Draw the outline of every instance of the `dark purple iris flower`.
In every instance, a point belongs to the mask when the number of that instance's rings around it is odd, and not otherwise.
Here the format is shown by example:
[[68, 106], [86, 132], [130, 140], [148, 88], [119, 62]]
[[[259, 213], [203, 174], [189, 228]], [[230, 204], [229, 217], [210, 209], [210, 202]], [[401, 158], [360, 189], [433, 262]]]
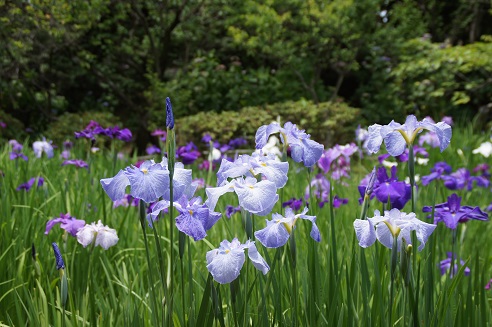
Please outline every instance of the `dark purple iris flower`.
[[240, 212], [241, 212], [241, 207], [239, 206], [235, 207], [230, 205], [227, 205], [225, 211], [226, 216], [229, 220], [231, 218], [233, 214]]
[[232, 148], [235, 149], [242, 146], [247, 145], [247, 140], [241, 137], [240, 137], [233, 139], [229, 141], [228, 145]]
[[[441, 275], [443, 275], [447, 273], [447, 272], [451, 267], [451, 263], [453, 255], [453, 253], [451, 252], [447, 252], [447, 258], [441, 261], [440, 264], [440, 269]], [[450, 273], [450, 274], [451, 279], [458, 271], [459, 270], [457, 262], [458, 261], [456, 255], [454, 255], [454, 267]], [[465, 267], [464, 272], [465, 277], [470, 275], [470, 269], [469, 267]], [[465, 263], [464, 261], [460, 259], [460, 264], [462, 267]]]
[[348, 198], [339, 198], [338, 195], [334, 195], [336, 196], [333, 199], [333, 206], [334, 208], [338, 208], [342, 205], [344, 205], [348, 203]]
[[84, 168], [88, 169], [88, 165], [85, 161], [78, 159], [75, 159], [71, 160], [65, 160], [62, 164], [62, 166], [71, 165], [73, 165], [79, 168]]
[[7, 124], [5, 122], [1, 121], [0, 122], [0, 127], [2, 128], [6, 128], [7, 126]]
[[112, 127], [104, 128], [98, 123], [92, 120], [82, 131], [74, 133], [76, 139], [81, 138], [86, 138], [94, 141], [96, 135], [103, 135], [107, 136], [111, 138], [116, 138], [125, 142], [131, 141], [132, 135], [131, 131], [127, 128], [121, 129], [117, 126]]
[[[411, 186], [403, 181], [398, 181], [396, 174], [396, 166], [391, 167], [391, 168], [391, 177], [388, 177], [386, 169], [383, 167], [378, 167], [376, 174], [377, 179], [374, 182], [373, 192], [370, 197], [371, 198], [376, 197], [381, 203], [387, 203], [389, 197], [391, 208], [402, 209], [411, 197]], [[359, 192], [361, 196], [358, 203], [362, 203], [365, 193], [367, 184], [369, 183], [370, 178], [369, 175], [363, 179], [358, 187]]]
[[431, 174], [422, 177], [422, 183], [424, 186], [429, 184], [432, 181], [436, 179], [440, 179], [442, 175], [449, 174], [452, 172], [452, 167], [445, 162], [437, 162], [431, 170]]
[[179, 147], [176, 151], [176, 156], [181, 159], [182, 163], [185, 164], [191, 164], [195, 162], [200, 156], [201, 154], [196, 146], [193, 142], [189, 142], [187, 145]]
[[[460, 205], [461, 199], [457, 194], [453, 194], [448, 197], [448, 201], [444, 203], [435, 206], [434, 220], [434, 224], [436, 224], [443, 221], [447, 228], [456, 229], [459, 223], [464, 223], [472, 219], [477, 220], [484, 221], [488, 221], [488, 215], [479, 208], [480, 207], [463, 206]], [[426, 206], [423, 208], [423, 212], [432, 212], [432, 206]], [[429, 215], [428, 218], [432, 218]]]
[[61, 228], [65, 230], [73, 236], [76, 237], [78, 230], [85, 226], [86, 222], [83, 220], [76, 219], [75, 217], [70, 216], [70, 214], [65, 214], [61, 213], [59, 217], [54, 218], [50, 220], [46, 224], [45, 235], [47, 235], [54, 226], [59, 223]]
[[44, 183], [44, 178], [40, 177], [34, 177], [30, 179], [29, 180], [29, 181], [20, 185], [16, 188], [17, 191], [24, 190], [27, 192], [31, 189], [34, 184], [35, 184], [36, 180], [38, 180], [37, 185], [39, 187], [43, 185]]
[[303, 203], [303, 202], [302, 198], [296, 199], [298, 198], [292, 198], [287, 201], [282, 203], [282, 207], [290, 207], [292, 210], [297, 211], [302, 207]]

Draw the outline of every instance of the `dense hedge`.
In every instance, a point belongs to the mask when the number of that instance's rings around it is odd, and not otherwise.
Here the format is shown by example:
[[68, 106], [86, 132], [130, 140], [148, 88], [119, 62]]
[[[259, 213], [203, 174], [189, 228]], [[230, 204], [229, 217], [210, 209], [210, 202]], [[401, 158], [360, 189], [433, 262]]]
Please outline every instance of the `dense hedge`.
[[[298, 101], [291, 101], [262, 106], [246, 107], [238, 111], [225, 111], [221, 113], [202, 113], [178, 119], [176, 123], [178, 142], [182, 143], [192, 140], [198, 142], [205, 133], [210, 133], [214, 139], [225, 142], [234, 137], [245, 137], [253, 144], [256, 130], [262, 125], [279, 120], [282, 124], [288, 121], [293, 122], [310, 134], [312, 138], [328, 145], [352, 140], [354, 131], [359, 117], [360, 111], [342, 102], [323, 102], [317, 105], [310, 101], [302, 100]], [[157, 126], [165, 122], [155, 122]]]

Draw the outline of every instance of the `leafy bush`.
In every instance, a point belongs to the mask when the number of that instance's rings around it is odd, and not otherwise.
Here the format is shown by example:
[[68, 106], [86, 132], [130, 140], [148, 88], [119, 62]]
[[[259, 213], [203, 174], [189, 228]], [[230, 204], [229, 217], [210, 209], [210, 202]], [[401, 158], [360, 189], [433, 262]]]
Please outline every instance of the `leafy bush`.
[[270, 105], [245, 107], [239, 111], [225, 111], [221, 113], [202, 113], [178, 119], [176, 123], [179, 143], [190, 141], [199, 142], [204, 133], [209, 133], [217, 140], [225, 142], [232, 138], [241, 136], [247, 138], [253, 145], [255, 132], [262, 125], [268, 124], [278, 119], [282, 124], [289, 121], [297, 124], [299, 128], [306, 129], [313, 139], [327, 144], [342, 143], [353, 139], [353, 134], [359, 115], [359, 110], [351, 107], [342, 102], [324, 102], [317, 105], [310, 101], [302, 100], [278, 103]]
[[457, 118], [464, 117], [470, 118], [479, 112], [480, 108], [486, 106], [491, 102], [492, 84], [490, 77], [492, 73], [492, 42], [480, 42], [459, 46], [451, 46], [446, 44], [432, 43], [425, 39], [412, 39], [403, 45], [397, 58], [387, 58], [384, 69], [374, 76], [374, 80], [381, 79], [365, 89], [366, 93], [362, 97], [366, 112], [378, 120], [386, 120], [416, 112], [420, 117], [431, 116], [439, 119], [445, 115], [450, 115]]
[[0, 127], [0, 141], [4, 142], [11, 139], [18, 139], [19, 141], [23, 140], [26, 136], [24, 125], [22, 122], [1, 110], [0, 111], [0, 122], [2, 122], [7, 126], [3, 127]]

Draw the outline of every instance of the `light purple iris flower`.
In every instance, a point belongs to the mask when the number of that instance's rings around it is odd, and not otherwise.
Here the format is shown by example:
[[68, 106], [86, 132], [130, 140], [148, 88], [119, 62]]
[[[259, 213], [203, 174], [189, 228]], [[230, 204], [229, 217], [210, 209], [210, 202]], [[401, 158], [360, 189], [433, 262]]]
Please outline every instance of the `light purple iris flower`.
[[248, 241], [244, 244], [240, 243], [236, 237], [230, 242], [226, 240], [221, 242], [219, 248], [207, 252], [206, 256], [207, 264], [207, 268], [216, 282], [222, 284], [226, 284], [232, 282], [239, 276], [241, 268], [243, 267], [245, 260], [244, 250], [247, 249], [249, 258], [252, 262], [254, 266], [264, 274], [268, 272], [270, 268], [267, 263], [259, 253], [253, 241]]
[[[169, 178], [169, 173], [167, 159], [163, 158], [161, 163], [156, 163], [152, 160], [145, 161], [139, 167], [131, 166], [119, 171], [117, 175], [111, 178], [101, 179], [101, 185], [112, 201], [121, 200], [125, 195], [125, 189], [130, 184], [130, 194], [135, 198], [141, 199], [147, 203], [153, 202], [162, 197], [166, 200], [170, 201]], [[191, 170], [184, 169], [182, 163], [176, 163], [173, 178], [173, 183], [174, 201], [178, 200], [183, 194], [193, 194], [195, 190], [191, 182]]]
[[71, 160], [65, 160], [62, 164], [62, 166], [69, 165], [73, 165], [79, 168], [84, 168], [88, 169], [88, 165], [85, 161], [78, 159], [75, 159]]
[[287, 175], [289, 167], [288, 162], [281, 162], [276, 160], [276, 156], [273, 154], [264, 155], [258, 152], [254, 152], [252, 156], [246, 155], [241, 155], [233, 162], [222, 159], [221, 165], [217, 173], [218, 185], [220, 185], [230, 178], [236, 178], [242, 176], [248, 176], [252, 177], [260, 174], [268, 180], [274, 182], [276, 187], [280, 188], [284, 187], [288, 179]]
[[[472, 219], [484, 221], [488, 221], [488, 215], [479, 208], [481, 207], [462, 206], [460, 205], [461, 201], [461, 196], [460, 198], [457, 194], [453, 194], [448, 197], [448, 201], [444, 203], [435, 206], [434, 219], [434, 224], [436, 224], [443, 221], [447, 228], [456, 229], [459, 223], [464, 223]], [[432, 212], [432, 206], [423, 206], [423, 212]]]
[[318, 174], [311, 180], [310, 185], [308, 185], [305, 190], [305, 200], [308, 201], [310, 196], [311, 191], [315, 197], [319, 199], [319, 207], [323, 207], [324, 203], [329, 202], [330, 188], [330, 183], [328, 179], [322, 174]]
[[[453, 253], [451, 252], [447, 252], [447, 258], [441, 261], [440, 262], [440, 269], [441, 275], [443, 275], [447, 273], [447, 272], [451, 267], [451, 263], [453, 255]], [[457, 258], [455, 254], [454, 256], [454, 269], [450, 272], [450, 276], [451, 278], [458, 272], [459, 268], [458, 269]], [[469, 276], [471, 271], [469, 267], [465, 267], [464, 272], [464, 276]], [[460, 266], [464, 266], [465, 262], [464, 261], [460, 259]]]
[[161, 153], [161, 152], [160, 148], [154, 145], [150, 145], [150, 146], [146, 148], [146, 153], [149, 155], [157, 154]]
[[17, 191], [24, 190], [27, 192], [31, 189], [34, 184], [35, 184], [36, 180], [38, 181], [37, 184], [38, 187], [42, 186], [44, 183], [44, 178], [40, 177], [34, 177], [30, 179], [29, 180], [29, 181], [20, 185], [16, 188]]
[[310, 135], [305, 133], [304, 130], [299, 130], [296, 125], [289, 122], [285, 123], [283, 128], [277, 123], [272, 123], [269, 125], [263, 125], [257, 130], [255, 138], [256, 142], [256, 149], [261, 149], [266, 145], [271, 134], [280, 133], [281, 142], [285, 145], [289, 145], [291, 149], [291, 157], [296, 162], [303, 162], [306, 167], [311, 167], [319, 160], [323, 152], [324, 146], [310, 139]]
[[[207, 236], [207, 231], [221, 218], [222, 214], [211, 210], [204, 204], [203, 205], [201, 197], [195, 197], [189, 200], [184, 194], [178, 201], [172, 203], [179, 213], [179, 215], [175, 218], [176, 222], [176, 227], [182, 232], [191, 237], [196, 241], [200, 240]], [[153, 224], [157, 219], [160, 212], [170, 207], [170, 202], [166, 200], [161, 200], [155, 204], [151, 213], [146, 217], [151, 228]]]
[[266, 215], [271, 212], [273, 207], [278, 200], [277, 188], [274, 182], [267, 180], [263, 180], [259, 182], [253, 177], [240, 177], [230, 181], [232, 182], [224, 181], [220, 186], [213, 188], [206, 188], [207, 199], [205, 203], [212, 210], [214, 210], [220, 196], [229, 192], [234, 192], [237, 194], [240, 206], [251, 213], [261, 216]]
[[440, 122], [436, 124], [426, 118], [421, 122], [418, 121], [414, 115], [409, 115], [406, 119], [406, 123], [402, 125], [393, 121], [389, 124], [384, 126], [377, 124], [375, 124], [369, 127], [369, 135], [367, 144], [367, 148], [370, 153], [374, 153], [378, 152], [383, 141], [385, 143], [388, 153], [392, 156], [398, 156], [402, 154], [407, 146], [412, 145], [417, 135], [424, 129], [434, 132], [439, 140], [440, 148], [441, 153], [449, 145], [452, 134], [451, 126], [443, 122]]
[[323, 152], [322, 156], [318, 161], [318, 166], [322, 169], [325, 174], [331, 171], [332, 178], [337, 180], [343, 177], [349, 177], [350, 165], [350, 157], [358, 151], [358, 147], [353, 143], [341, 146], [337, 144], [333, 147]]
[[255, 237], [267, 248], [277, 248], [282, 246], [286, 243], [296, 226], [295, 225], [299, 218], [311, 221], [312, 223], [312, 227], [310, 235], [316, 242], [320, 242], [321, 238], [319, 230], [316, 224], [316, 217], [307, 215], [308, 208], [306, 206], [300, 214], [295, 214], [291, 208], [285, 208], [285, 217], [277, 213], [274, 213], [271, 220], [266, 220], [267, 226], [263, 229], [259, 230], [254, 233]]
[[429, 224], [417, 219], [415, 213], [412, 212], [408, 214], [395, 208], [389, 211], [385, 211], [384, 216], [381, 216], [379, 211], [375, 209], [375, 216], [366, 220], [356, 219], [353, 223], [357, 238], [361, 247], [365, 248], [371, 246], [377, 240], [386, 247], [391, 249], [393, 242], [393, 235], [387, 224], [391, 225], [393, 229], [400, 229], [397, 240], [397, 247], [400, 249], [403, 237], [407, 244], [411, 244], [411, 232], [415, 230], [417, 239], [421, 242], [417, 250], [421, 251], [424, 247], [426, 242], [437, 226], [433, 224]]
[[65, 214], [61, 213], [59, 217], [49, 220], [46, 224], [45, 235], [47, 235], [50, 231], [56, 224], [60, 224], [60, 227], [75, 237], [76, 237], [77, 232], [87, 224], [84, 220], [79, 220], [67, 213]]
[[13, 139], [8, 142], [9, 144], [12, 148], [12, 152], [9, 153], [9, 158], [10, 160], [14, 160], [20, 158], [26, 161], [28, 161], [28, 157], [21, 152], [23, 148], [23, 145], [18, 142], [17, 140]]

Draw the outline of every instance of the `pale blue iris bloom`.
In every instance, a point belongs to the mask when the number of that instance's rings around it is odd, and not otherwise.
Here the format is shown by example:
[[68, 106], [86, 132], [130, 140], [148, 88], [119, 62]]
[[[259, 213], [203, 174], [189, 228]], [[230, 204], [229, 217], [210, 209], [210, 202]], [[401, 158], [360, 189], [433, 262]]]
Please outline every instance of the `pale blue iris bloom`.
[[408, 214], [397, 209], [393, 209], [389, 211], [385, 211], [384, 216], [381, 216], [379, 211], [375, 209], [375, 216], [366, 220], [356, 219], [353, 223], [357, 238], [361, 247], [365, 248], [371, 246], [377, 240], [386, 247], [391, 249], [392, 247], [395, 230], [399, 231], [397, 238], [397, 246], [399, 251], [403, 237], [407, 244], [411, 244], [411, 231], [415, 231], [417, 239], [421, 242], [417, 250], [421, 251], [424, 247], [426, 242], [437, 226], [434, 224], [429, 224], [417, 219], [415, 213], [412, 212]]
[[320, 233], [316, 223], [316, 217], [307, 215], [308, 208], [306, 206], [300, 214], [294, 214], [294, 211], [290, 208], [285, 208], [285, 217], [276, 213], [272, 215], [272, 220], [267, 220], [267, 225], [264, 229], [254, 232], [255, 237], [267, 248], [277, 248], [286, 244], [295, 227], [296, 222], [299, 218], [311, 221], [312, 225], [310, 236], [317, 242], [321, 241]]
[[264, 274], [268, 272], [270, 268], [267, 263], [257, 250], [254, 241], [248, 241], [242, 245], [236, 237], [230, 242], [226, 240], [221, 242], [219, 248], [207, 252], [206, 256], [207, 264], [207, 268], [214, 279], [221, 284], [226, 284], [232, 282], [239, 276], [241, 268], [243, 267], [245, 260], [244, 250], [247, 249], [249, 258], [252, 262], [254, 266]]
[[257, 149], [261, 149], [266, 145], [271, 134], [280, 133], [280, 137], [283, 144], [291, 147], [291, 156], [294, 161], [299, 162], [303, 162], [306, 167], [311, 167], [319, 160], [324, 150], [324, 146], [310, 139], [310, 135], [306, 134], [304, 130], [299, 130], [296, 125], [289, 122], [285, 123], [283, 128], [277, 123], [272, 123], [269, 125], [263, 125], [258, 129], [255, 137]]
[[406, 119], [405, 123], [402, 125], [393, 121], [389, 124], [384, 126], [377, 124], [375, 124], [369, 127], [369, 134], [367, 142], [367, 148], [370, 153], [374, 153], [378, 152], [383, 141], [385, 143], [388, 153], [392, 156], [399, 156], [404, 152], [406, 147], [412, 145], [417, 135], [425, 129], [434, 132], [438, 138], [441, 152], [449, 145], [452, 134], [451, 126], [443, 122], [435, 123], [427, 119], [419, 122], [414, 115], [409, 115]]
[[[119, 171], [117, 175], [111, 178], [101, 179], [101, 185], [113, 202], [122, 199], [125, 195], [125, 189], [130, 184], [130, 194], [135, 198], [141, 199], [147, 203], [153, 202], [161, 197], [169, 201], [170, 200], [169, 177], [169, 173], [167, 159], [164, 157], [161, 163], [156, 163], [152, 160], [145, 161], [140, 167], [131, 166]], [[195, 190], [192, 185], [192, 172], [188, 169], [184, 169], [183, 163], [176, 163], [174, 172], [173, 181], [174, 190], [173, 199], [175, 201], [185, 194], [191, 197]]]

